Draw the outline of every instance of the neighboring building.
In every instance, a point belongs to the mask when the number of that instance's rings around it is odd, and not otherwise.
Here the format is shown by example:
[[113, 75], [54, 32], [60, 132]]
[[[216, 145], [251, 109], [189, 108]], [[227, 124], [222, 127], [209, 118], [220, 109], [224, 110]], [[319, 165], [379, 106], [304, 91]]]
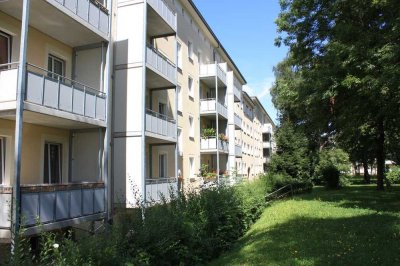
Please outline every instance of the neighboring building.
[[[74, 1], [40, 1], [14, 0], [0, 2], [0, 211], [0, 242], [10, 242], [11, 229], [17, 229], [19, 224], [24, 225], [26, 235], [35, 234], [39, 229], [52, 230], [71, 226], [82, 222], [104, 219], [107, 214], [107, 158], [109, 138], [108, 129], [108, 112], [110, 65], [110, 0], [97, 2], [80, 0], [77, 7]], [[36, 226], [38, 221], [42, 223], [41, 227]]]

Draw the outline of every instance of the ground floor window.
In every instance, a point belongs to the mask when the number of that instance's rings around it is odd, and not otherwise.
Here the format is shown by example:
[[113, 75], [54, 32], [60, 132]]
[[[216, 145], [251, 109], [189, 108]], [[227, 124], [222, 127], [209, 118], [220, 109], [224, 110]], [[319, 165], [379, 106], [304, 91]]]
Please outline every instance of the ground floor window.
[[189, 157], [189, 169], [190, 177], [193, 177], [195, 173], [195, 166], [194, 159], [193, 157]]
[[3, 184], [5, 177], [5, 138], [0, 137], [0, 184]]
[[44, 183], [49, 184], [53, 184], [62, 183], [62, 160], [61, 156], [62, 152], [62, 144], [56, 143], [45, 143], [44, 152]]

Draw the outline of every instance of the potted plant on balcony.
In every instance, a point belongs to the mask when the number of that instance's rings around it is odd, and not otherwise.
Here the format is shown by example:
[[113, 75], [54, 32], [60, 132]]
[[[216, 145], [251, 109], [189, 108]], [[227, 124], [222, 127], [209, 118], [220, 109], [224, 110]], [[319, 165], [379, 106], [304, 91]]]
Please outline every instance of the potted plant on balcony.
[[202, 136], [201, 143], [201, 147], [205, 149], [210, 149], [215, 148], [216, 142], [215, 144], [210, 141], [212, 141], [211, 139], [216, 137], [216, 130], [213, 128], [203, 128], [202, 131], [201, 138]]
[[228, 148], [228, 144], [229, 140], [228, 136], [223, 133], [220, 133], [218, 136], [218, 138], [221, 144], [222, 148], [222, 149], [226, 149]]

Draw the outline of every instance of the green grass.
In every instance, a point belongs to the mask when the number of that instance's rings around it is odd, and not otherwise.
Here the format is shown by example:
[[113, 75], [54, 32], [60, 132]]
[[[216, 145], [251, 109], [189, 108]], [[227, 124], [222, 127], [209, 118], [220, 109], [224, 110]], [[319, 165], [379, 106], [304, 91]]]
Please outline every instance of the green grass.
[[262, 216], [251, 228], [244, 237], [240, 239], [233, 249], [215, 261], [210, 265], [400, 265], [400, 187], [396, 186], [384, 192], [378, 192], [373, 185], [368, 186], [356, 185], [339, 190], [329, 191], [321, 187], [315, 188], [311, 194], [303, 195], [290, 200], [276, 202], [265, 210]]

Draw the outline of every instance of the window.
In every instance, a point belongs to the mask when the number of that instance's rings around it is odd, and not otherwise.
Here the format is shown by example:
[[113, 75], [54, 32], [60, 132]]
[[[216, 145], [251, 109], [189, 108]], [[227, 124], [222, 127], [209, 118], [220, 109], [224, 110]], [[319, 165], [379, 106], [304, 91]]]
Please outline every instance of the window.
[[167, 155], [165, 154], [159, 154], [159, 176], [160, 178], [164, 178], [167, 177]]
[[198, 64], [202, 63], [201, 62], [201, 53], [202, 52], [198, 51], [197, 56], [198, 60]]
[[194, 118], [191, 116], [189, 116], [189, 136], [190, 138], [194, 138]]
[[195, 174], [195, 166], [194, 157], [189, 157], [189, 171], [190, 177], [193, 177]]
[[182, 90], [180, 86], [177, 86], [178, 100], [178, 111], [181, 111], [182, 113], [183, 107], [183, 101], [182, 94]]
[[44, 149], [44, 183], [47, 184], [54, 184], [61, 183], [62, 181], [62, 160], [61, 156], [62, 150], [62, 144], [54, 143], [46, 143]]
[[190, 77], [188, 77], [188, 86], [189, 96], [193, 98], [194, 96], [193, 81], [194, 80]]
[[49, 73], [49, 75], [51, 78], [58, 79], [59, 76], [64, 76], [65, 70], [65, 61], [52, 55], [49, 55], [48, 60], [48, 71], [53, 73]]
[[11, 58], [11, 36], [8, 35], [0, 31], [0, 64], [6, 64], [10, 62]]
[[189, 41], [188, 42], [188, 55], [189, 59], [193, 62], [193, 43]]
[[5, 138], [0, 137], [0, 184], [3, 184], [5, 177]]
[[158, 110], [159, 114], [166, 116], [166, 104], [161, 102], [159, 102]]
[[183, 145], [182, 130], [181, 128], [178, 128], [177, 134], [178, 136], [178, 151], [181, 156], [182, 156], [183, 152]]
[[178, 41], [177, 46], [177, 67], [181, 69], [182, 69], [182, 47], [180, 43]]

